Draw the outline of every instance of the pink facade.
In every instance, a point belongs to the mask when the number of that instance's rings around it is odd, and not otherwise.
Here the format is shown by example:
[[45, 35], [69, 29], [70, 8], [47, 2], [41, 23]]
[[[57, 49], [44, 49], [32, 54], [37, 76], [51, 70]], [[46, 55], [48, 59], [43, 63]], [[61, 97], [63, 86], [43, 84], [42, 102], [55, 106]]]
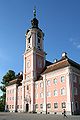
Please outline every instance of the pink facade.
[[80, 65], [77, 63], [76, 63], [67, 57], [67, 53], [63, 53], [61, 59], [56, 61], [53, 63], [46, 61], [46, 53], [44, 52], [43, 45], [44, 35], [42, 31], [38, 26], [38, 20], [35, 18], [33, 18], [32, 22], [31, 20], [32, 26], [26, 33], [26, 49], [24, 54], [23, 73], [23, 79], [20, 79], [12, 80], [6, 88], [6, 109], [12, 112], [18, 111], [19, 112], [30, 112], [45, 113], [62, 114], [64, 108], [66, 110], [67, 114], [75, 114], [80, 112], [80, 95], [79, 91], [80, 79]]

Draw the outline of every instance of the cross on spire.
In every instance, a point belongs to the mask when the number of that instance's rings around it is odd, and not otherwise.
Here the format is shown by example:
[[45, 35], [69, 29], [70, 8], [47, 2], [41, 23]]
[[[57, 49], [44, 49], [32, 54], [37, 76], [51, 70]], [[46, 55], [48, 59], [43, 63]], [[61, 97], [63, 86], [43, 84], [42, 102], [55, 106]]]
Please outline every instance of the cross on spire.
[[36, 7], [34, 7], [33, 14], [34, 14], [34, 18], [36, 18]]

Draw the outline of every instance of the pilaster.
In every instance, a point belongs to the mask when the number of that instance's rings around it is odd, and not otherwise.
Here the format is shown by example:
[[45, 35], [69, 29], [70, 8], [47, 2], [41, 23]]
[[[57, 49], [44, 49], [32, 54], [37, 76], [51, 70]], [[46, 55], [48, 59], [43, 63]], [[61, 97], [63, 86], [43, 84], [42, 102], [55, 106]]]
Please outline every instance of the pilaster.
[[25, 93], [24, 88], [24, 81], [22, 81], [22, 111], [25, 112], [24, 109], [24, 91]]
[[34, 81], [31, 81], [31, 112], [34, 112]]
[[47, 93], [46, 88], [46, 75], [47, 74], [43, 75], [43, 79], [44, 87], [44, 98], [43, 109], [43, 113], [46, 114], [47, 110], [46, 106], [47, 104], [46, 91]]
[[66, 106], [67, 110], [69, 113], [66, 114], [71, 114], [71, 104], [70, 91], [70, 84], [71, 86], [70, 79], [70, 70], [68, 68], [68, 72], [66, 76], [66, 83], [67, 95], [67, 102]]
[[17, 109], [17, 84], [15, 84], [14, 87], [14, 110], [16, 113]]

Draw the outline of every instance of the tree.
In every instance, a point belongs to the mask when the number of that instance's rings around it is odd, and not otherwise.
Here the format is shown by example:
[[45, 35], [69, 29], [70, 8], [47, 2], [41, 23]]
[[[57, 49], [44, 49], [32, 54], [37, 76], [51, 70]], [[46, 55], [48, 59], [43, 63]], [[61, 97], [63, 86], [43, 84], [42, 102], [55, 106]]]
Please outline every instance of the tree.
[[[1, 92], [2, 90], [3, 94], [0, 99], [0, 107], [4, 107], [3, 108], [4, 109], [6, 97], [6, 86], [8, 85], [9, 81], [10, 81], [17, 78], [16, 77], [14, 70], [13, 72], [13, 70], [9, 70], [3, 77], [2, 80], [1, 84], [2, 82], [2, 86], [0, 86]], [[2, 108], [0, 109], [2, 110]], [[2, 104], [2, 105], [1, 106], [1, 104]]]
[[4, 107], [6, 107], [4, 105], [2, 95], [0, 98], [0, 111], [4, 111]]

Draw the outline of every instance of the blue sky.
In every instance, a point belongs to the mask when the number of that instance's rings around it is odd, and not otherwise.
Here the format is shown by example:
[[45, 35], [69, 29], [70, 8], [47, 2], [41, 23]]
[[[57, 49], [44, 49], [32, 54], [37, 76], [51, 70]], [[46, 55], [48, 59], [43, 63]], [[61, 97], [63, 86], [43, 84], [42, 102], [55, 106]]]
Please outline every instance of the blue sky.
[[55, 58], [60, 59], [61, 57], [62, 52], [66, 51], [67, 52], [69, 57], [79, 63], [80, 63], [80, 0], [34, 0], [0, 0], [0, 82], [2, 78], [6, 73], [9, 69], [13, 70], [17, 73], [23, 70], [23, 55], [25, 48], [25, 34], [27, 30], [27, 29], [31, 27], [31, 20], [33, 17], [33, 10], [34, 6], [36, 6], [37, 14], [37, 18], [39, 21], [39, 26], [43, 31], [45, 35], [44, 38], [44, 48], [47, 53], [47, 59], [51, 61], [53, 61]]

